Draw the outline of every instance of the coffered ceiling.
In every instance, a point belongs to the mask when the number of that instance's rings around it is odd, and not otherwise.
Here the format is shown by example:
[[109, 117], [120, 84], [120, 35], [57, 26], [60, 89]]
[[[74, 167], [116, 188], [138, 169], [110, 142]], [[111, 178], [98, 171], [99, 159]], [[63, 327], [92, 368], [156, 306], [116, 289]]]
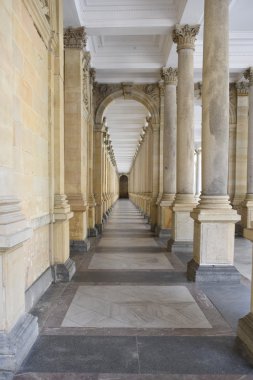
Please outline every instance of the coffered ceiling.
[[[64, 8], [64, 26], [85, 26], [88, 37], [87, 49], [91, 52], [91, 64], [96, 70], [96, 80], [101, 83], [114, 83], [130, 81], [138, 83], [157, 82], [160, 78], [160, 67], [165, 66], [177, 67], [177, 58], [176, 47], [171, 38], [171, 31], [176, 23], [187, 24], [202, 24], [197, 38], [194, 59], [194, 71], [195, 81], [200, 81], [202, 76], [203, 26], [204, 0], [63, 0]], [[230, 81], [239, 80], [245, 68], [253, 64], [253, 0], [230, 0]], [[108, 126], [110, 130], [118, 123], [118, 115], [120, 107], [130, 125], [138, 125], [137, 119], [139, 112], [135, 113], [137, 108], [129, 101], [120, 100], [115, 102], [108, 111]], [[196, 142], [199, 146], [201, 122], [199, 106], [196, 106]], [[122, 139], [117, 135], [113, 143], [114, 151], [123, 151], [122, 143], [125, 136], [120, 127]], [[136, 140], [131, 142], [127, 149], [128, 154], [135, 151], [138, 139], [136, 134]], [[128, 166], [126, 162], [121, 167], [124, 172]], [[125, 125], [121, 117], [120, 126]], [[120, 168], [119, 155], [117, 159]], [[120, 162], [124, 162], [123, 157]]]

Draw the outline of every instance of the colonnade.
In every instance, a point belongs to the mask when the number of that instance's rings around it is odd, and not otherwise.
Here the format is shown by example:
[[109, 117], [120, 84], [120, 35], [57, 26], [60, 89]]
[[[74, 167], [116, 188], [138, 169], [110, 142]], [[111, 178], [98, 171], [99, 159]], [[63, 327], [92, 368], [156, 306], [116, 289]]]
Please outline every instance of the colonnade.
[[[75, 271], [75, 263], [70, 257], [70, 250], [84, 252], [89, 249], [89, 237], [102, 233], [104, 224], [119, 193], [119, 177], [106, 119], [98, 120], [93, 95], [95, 72], [90, 66], [90, 55], [86, 48], [85, 28], [67, 28], [63, 34], [61, 1], [55, 0], [46, 10], [40, 0], [33, 8], [33, 1], [14, 2], [8, 5], [4, 21], [0, 25], [0, 32], [5, 35], [6, 24], [10, 33], [3, 42], [5, 53], [0, 63], [5, 78], [2, 91], [5, 107], [0, 110], [5, 121], [0, 127], [4, 142], [1, 146], [0, 162], [1, 168], [0, 185], [0, 289], [0, 358], [4, 369], [14, 372], [34, 342], [38, 333], [37, 319], [28, 312], [52, 281], [70, 281]], [[233, 265], [234, 239], [235, 224], [240, 220], [236, 210], [241, 214], [245, 237], [253, 241], [253, 67], [245, 71], [244, 78], [236, 87], [236, 117], [229, 123], [229, 101], [228, 26], [229, 0], [205, 0], [203, 83], [202, 88], [202, 147], [194, 151], [194, 100], [193, 61], [195, 41], [199, 25], [176, 25], [173, 32], [173, 41], [177, 44], [178, 68], [163, 68], [159, 85], [159, 116], [152, 114], [150, 106], [147, 122], [142, 131], [129, 175], [129, 197], [148, 219], [153, 231], [168, 237], [168, 248], [175, 252], [193, 251], [193, 257], [188, 264], [187, 275], [189, 280], [205, 282], [221, 281], [230, 283], [239, 281], [240, 277]], [[251, 312], [239, 322], [238, 339], [253, 358], [253, 297]], [[29, 58], [30, 69], [24, 82], [23, 73], [20, 67], [10, 68], [8, 57], [15, 53], [14, 46], [18, 47], [23, 62]], [[22, 42], [13, 31], [19, 25]], [[194, 153], [195, 157], [195, 182], [194, 177]], [[21, 111], [13, 114], [13, 108]], [[22, 22], [25, 14], [27, 23]], [[228, 191], [233, 205], [229, 202]], [[32, 55], [26, 58], [27, 51]]]
[[113, 205], [118, 198], [119, 194], [119, 177], [116, 168], [116, 164], [110, 137], [106, 123], [105, 117], [100, 125], [95, 125], [94, 132], [94, 162], [96, 170], [94, 174], [94, 188], [96, 205], [95, 220], [95, 225], [99, 233], [101, 233], [103, 229], [103, 224], [106, 220]]

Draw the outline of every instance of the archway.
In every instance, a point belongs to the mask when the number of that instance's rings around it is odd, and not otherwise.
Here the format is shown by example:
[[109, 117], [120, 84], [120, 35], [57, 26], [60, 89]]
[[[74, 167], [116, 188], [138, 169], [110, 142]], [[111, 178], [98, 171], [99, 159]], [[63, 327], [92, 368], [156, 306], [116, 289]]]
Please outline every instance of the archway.
[[119, 198], [129, 198], [128, 185], [128, 176], [124, 175], [121, 175], [119, 181], [120, 182], [119, 185]]

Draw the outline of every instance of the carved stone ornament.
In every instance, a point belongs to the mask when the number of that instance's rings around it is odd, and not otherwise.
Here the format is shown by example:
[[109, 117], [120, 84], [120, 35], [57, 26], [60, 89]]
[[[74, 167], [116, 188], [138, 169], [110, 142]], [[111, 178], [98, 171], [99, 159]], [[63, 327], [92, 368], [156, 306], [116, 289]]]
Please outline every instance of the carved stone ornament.
[[177, 44], [177, 50], [184, 49], [193, 49], [194, 51], [195, 40], [200, 28], [200, 25], [191, 25], [185, 24], [187, 25], [182, 25], [176, 24], [174, 29], [172, 35], [173, 42]]
[[240, 81], [242, 82], [237, 82], [235, 85], [237, 91], [237, 95], [240, 96], [248, 96], [249, 88], [249, 83], [245, 81]]
[[249, 80], [249, 85], [252, 86], [253, 86], [253, 67], [249, 67], [244, 73], [244, 75], [245, 79]]
[[166, 85], [172, 84], [170, 85], [176, 85], [177, 83], [177, 69], [170, 67], [163, 67], [161, 70], [161, 77], [164, 81]]
[[48, 0], [39, 0], [40, 3], [44, 14], [48, 19], [48, 21], [50, 16], [49, 11]]
[[82, 60], [83, 66], [83, 71], [87, 77], [89, 76], [90, 66], [91, 56], [90, 52], [84, 52], [83, 55], [83, 62]]
[[90, 76], [91, 84], [94, 85], [96, 76], [96, 72], [95, 68], [90, 68]]
[[84, 27], [80, 27], [76, 28], [69, 27], [64, 30], [64, 48], [68, 48], [83, 49], [86, 47], [87, 40], [87, 36]]

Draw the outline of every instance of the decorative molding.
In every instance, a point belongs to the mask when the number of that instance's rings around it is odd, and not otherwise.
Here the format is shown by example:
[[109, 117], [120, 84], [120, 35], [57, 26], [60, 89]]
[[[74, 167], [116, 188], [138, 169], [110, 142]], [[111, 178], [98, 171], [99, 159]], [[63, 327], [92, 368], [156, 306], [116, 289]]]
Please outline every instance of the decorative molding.
[[245, 79], [249, 80], [249, 86], [253, 86], [253, 67], [249, 67], [244, 73], [244, 75]]
[[84, 195], [81, 193], [77, 193], [79, 194], [69, 194], [67, 195], [69, 203], [71, 207], [71, 211], [80, 211], [78, 212], [84, 211], [82, 212], [86, 211], [87, 207], [87, 202]]
[[242, 82], [237, 82], [235, 83], [235, 87], [237, 92], [237, 96], [248, 96], [249, 88], [249, 83], [245, 81], [240, 81]]
[[158, 84], [160, 91], [160, 97], [163, 97], [165, 94], [165, 85], [163, 80], [160, 80], [158, 83]]
[[73, 213], [70, 210], [70, 206], [68, 202], [67, 197], [65, 194], [55, 194], [54, 199], [54, 213], [53, 218], [54, 216], [54, 221], [64, 221], [69, 219], [73, 217]]
[[173, 28], [172, 36], [173, 42], [177, 44], [177, 52], [181, 49], [192, 49], [194, 50], [196, 38], [197, 33], [198, 34], [200, 27], [200, 25], [190, 25], [188, 24], [184, 25], [176, 24], [174, 30]]
[[96, 72], [95, 68], [90, 68], [90, 81], [92, 86], [94, 85], [96, 77]]
[[32, 228], [29, 227], [26, 219], [24, 215], [21, 211], [21, 202], [17, 198], [13, 197], [6, 197], [2, 196], [4, 197], [0, 197], [0, 252], [3, 251], [5, 252], [6, 250], [11, 249], [20, 244], [31, 238], [33, 233]]
[[165, 85], [177, 85], [177, 74], [178, 72], [176, 68], [168, 67], [163, 67], [161, 70], [161, 77], [164, 81]]
[[49, 20], [50, 18], [49, 9], [48, 0], [39, 0], [40, 3], [42, 8], [43, 13]]
[[159, 86], [157, 83], [147, 84], [135, 84], [131, 82], [125, 82], [117, 84], [100, 84], [95, 81], [94, 88], [94, 93], [95, 109], [97, 109], [101, 102], [107, 97], [117, 91], [122, 91], [122, 95], [126, 98], [131, 98], [133, 91], [137, 91], [142, 94], [148, 96], [153, 103], [155, 102], [157, 108], [159, 105]]
[[30, 223], [33, 230], [39, 229], [40, 228], [51, 223], [51, 216], [50, 214], [46, 214], [35, 218], [32, 218]]
[[90, 104], [90, 64], [91, 56], [89, 52], [84, 52], [83, 55], [83, 62], [82, 60], [83, 68], [83, 100], [84, 108], [86, 112], [89, 112]]
[[33, 21], [38, 33], [42, 39], [47, 48], [49, 47], [49, 43], [51, 38], [50, 14], [49, 8], [47, 0], [38, 0], [40, 1], [32, 0], [23, 0], [25, 6]]
[[76, 28], [69, 27], [64, 30], [64, 48], [71, 48], [79, 49], [81, 50], [86, 48], [87, 39], [87, 35], [84, 27], [80, 27]]

